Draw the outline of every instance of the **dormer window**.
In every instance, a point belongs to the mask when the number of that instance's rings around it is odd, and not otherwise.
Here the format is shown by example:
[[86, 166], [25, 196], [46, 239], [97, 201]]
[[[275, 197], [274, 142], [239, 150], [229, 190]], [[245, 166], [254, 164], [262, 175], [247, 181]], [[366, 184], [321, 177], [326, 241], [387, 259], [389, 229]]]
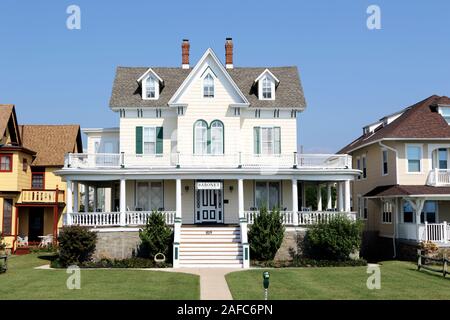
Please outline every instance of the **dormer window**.
[[262, 83], [262, 98], [265, 99], [272, 99], [273, 94], [272, 93], [272, 82], [267, 76], [263, 78]]
[[439, 108], [439, 112], [449, 125], [450, 125], [450, 106], [440, 106]]
[[212, 76], [209, 73], [204, 77], [203, 82], [203, 97], [208, 98], [213, 98], [214, 96], [214, 80]]
[[145, 84], [145, 97], [148, 99], [155, 99], [156, 97], [156, 79], [150, 76], [146, 79]]

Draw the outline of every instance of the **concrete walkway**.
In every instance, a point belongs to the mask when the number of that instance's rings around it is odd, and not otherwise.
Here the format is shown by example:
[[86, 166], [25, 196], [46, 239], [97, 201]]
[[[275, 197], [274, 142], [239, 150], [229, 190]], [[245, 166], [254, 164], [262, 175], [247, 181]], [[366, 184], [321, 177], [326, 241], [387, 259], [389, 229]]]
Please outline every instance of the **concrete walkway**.
[[225, 275], [231, 272], [244, 270], [246, 269], [234, 268], [180, 268], [176, 269], [168, 268], [167, 269], [161, 268], [160, 271], [174, 272], [178, 272], [199, 275], [200, 277], [200, 300], [233, 300], [232, 296], [225, 279]]

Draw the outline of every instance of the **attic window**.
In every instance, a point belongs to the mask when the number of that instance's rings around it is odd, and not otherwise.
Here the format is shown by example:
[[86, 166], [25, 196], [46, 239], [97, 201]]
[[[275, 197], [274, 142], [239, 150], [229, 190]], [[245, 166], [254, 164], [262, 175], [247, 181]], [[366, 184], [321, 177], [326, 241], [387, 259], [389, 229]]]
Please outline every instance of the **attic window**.
[[156, 79], [151, 76], [149, 76], [145, 81], [145, 99], [157, 99], [157, 84]]
[[267, 76], [263, 78], [262, 83], [262, 98], [265, 99], [272, 99], [272, 82]]
[[214, 80], [212, 76], [208, 73], [203, 80], [203, 97], [208, 98], [213, 98], [214, 96]]
[[450, 125], [450, 106], [441, 107], [443, 106], [439, 107], [439, 112], [449, 125]]

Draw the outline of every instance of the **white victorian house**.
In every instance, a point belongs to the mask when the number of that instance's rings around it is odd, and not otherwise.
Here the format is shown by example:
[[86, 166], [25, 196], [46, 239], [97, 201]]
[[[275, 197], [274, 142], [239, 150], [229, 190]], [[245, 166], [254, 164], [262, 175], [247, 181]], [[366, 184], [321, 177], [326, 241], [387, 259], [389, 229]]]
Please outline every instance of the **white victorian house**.
[[[306, 105], [297, 67], [234, 67], [233, 62], [233, 41], [229, 38], [225, 42], [226, 60], [224, 65], [210, 48], [192, 68], [189, 64], [189, 42], [185, 39], [182, 44], [182, 67], [118, 67], [109, 106], [120, 118], [118, 128], [83, 129], [88, 138], [88, 152], [84, 154], [67, 154], [65, 168], [57, 172], [68, 182], [66, 223], [92, 227], [101, 232], [137, 232], [154, 209], [165, 213], [167, 223], [174, 227], [174, 266], [231, 266], [248, 267], [250, 258], [247, 237], [247, 228], [262, 207], [280, 209], [288, 230], [295, 230], [337, 214], [351, 215], [350, 182], [360, 171], [352, 169], [351, 156], [344, 154], [297, 154], [297, 116], [304, 110]], [[317, 188], [317, 208], [305, 208], [305, 184], [314, 184]], [[79, 184], [95, 189], [92, 206], [88, 196], [84, 197], [84, 212], [80, 212]], [[338, 191], [337, 204], [332, 202], [332, 187]], [[322, 201], [321, 186], [328, 189], [328, 197]], [[108, 200], [98, 201], [99, 189], [108, 190], [100, 194]]]

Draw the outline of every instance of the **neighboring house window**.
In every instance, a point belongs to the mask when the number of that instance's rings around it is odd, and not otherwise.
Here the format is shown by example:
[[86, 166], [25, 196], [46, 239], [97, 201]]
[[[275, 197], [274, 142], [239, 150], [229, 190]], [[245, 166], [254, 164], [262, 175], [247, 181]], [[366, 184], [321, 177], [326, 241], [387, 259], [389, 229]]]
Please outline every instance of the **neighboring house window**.
[[392, 205], [391, 203], [386, 201], [386, 202], [383, 203], [382, 219], [382, 223], [387, 224], [391, 224], [392, 222]]
[[[357, 157], [356, 160], [356, 168], [359, 170], [361, 170], [361, 161], [360, 157]], [[358, 175], [357, 179], [359, 180], [361, 179], [361, 175]]]
[[207, 74], [203, 80], [203, 96], [209, 98], [214, 97], [214, 80], [211, 74]]
[[0, 172], [11, 172], [12, 170], [12, 155], [10, 154], [1, 154], [0, 157]]
[[146, 79], [145, 84], [145, 97], [148, 99], [155, 99], [156, 97], [156, 79], [150, 76]]
[[22, 168], [22, 169], [25, 173], [26, 171], [27, 173], [28, 165], [27, 159], [23, 159]]
[[44, 189], [44, 173], [42, 172], [33, 172], [32, 175], [32, 189]]
[[449, 125], [450, 123], [450, 107], [440, 107], [439, 110], [439, 112]]
[[421, 156], [422, 150], [421, 146], [416, 146], [411, 145], [407, 146], [407, 151], [408, 171], [410, 173], [421, 172]]
[[363, 217], [361, 217], [365, 220], [369, 219], [368, 218], [368, 200], [367, 198], [363, 198]]
[[421, 223], [425, 223], [424, 218], [426, 215], [426, 221], [429, 223], [436, 223], [436, 209], [437, 205], [435, 201], [425, 201], [423, 209], [421, 213]]
[[366, 179], [367, 177], [367, 162], [365, 154], [363, 157], [362, 155], [362, 169], [363, 173], [362, 175], [363, 179]]
[[199, 120], [195, 122], [194, 127], [194, 154], [207, 154], [208, 152], [208, 126], [206, 122], [202, 120]]
[[265, 208], [269, 210], [276, 208], [280, 208], [280, 204], [281, 192], [280, 182], [274, 181], [255, 181], [255, 205], [258, 209]]
[[3, 201], [3, 218], [2, 231], [2, 235], [11, 235], [12, 233], [12, 220], [13, 204], [13, 200], [4, 198]]
[[254, 127], [254, 154], [261, 154], [265, 155], [280, 154], [281, 152], [281, 127]]
[[412, 223], [414, 222], [414, 218], [413, 209], [411, 205], [408, 201], [404, 201], [403, 204], [403, 222], [406, 223]]
[[448, 153], [447, 149], [443, 148], [439, 148], [441, 149], [438, 149], [438, 163], [439, 169], [447, 169], [448, 167]]
[[139, 211], [160, 210], [164, 210], [163, 199], [163, 183], [160, 181], [151, 181], [153, 182], [145, 181], [137, 182], [136, 210]]
[[216, 154], [214, 155], [223, 154], [224, 152], [224, 127], [222, 122], [218, 120], [216, 120], [211, 123], [210, 132], [211, 130], [211, 143], [210, 141], [211, 149], [211, 154]]
[[388, 151], [386, 150], [382, 150], [382, 173], [383, 175], [387, 175], [388, 173]]
[[265, 99], [272, 99], [273, 94], [272, 93], [272, 82], [267, 76], [262, 79], [262, 98]]
[[154, 154], [158, 155], [163, 154], [163, 127], [136, 127], [136, 154]]

